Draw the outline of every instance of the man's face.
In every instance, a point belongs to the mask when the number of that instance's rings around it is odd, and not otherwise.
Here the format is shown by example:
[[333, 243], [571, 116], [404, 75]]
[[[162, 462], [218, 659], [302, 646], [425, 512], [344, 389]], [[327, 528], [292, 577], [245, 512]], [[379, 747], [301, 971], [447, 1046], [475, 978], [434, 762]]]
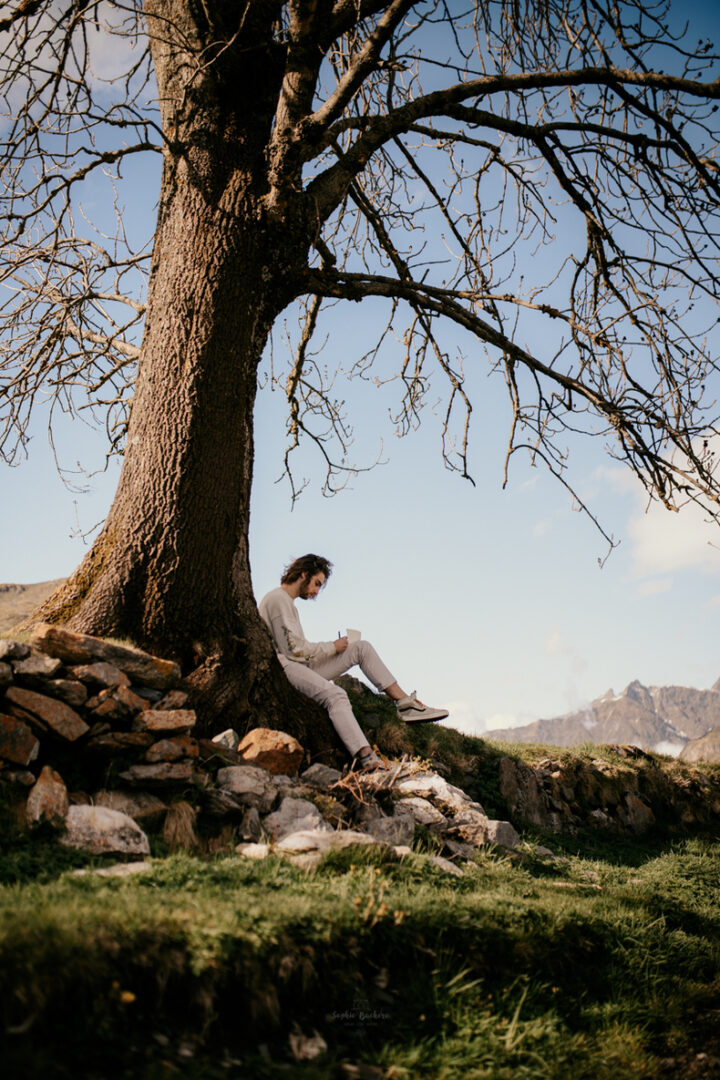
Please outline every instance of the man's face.
[[301, 587], [298, 596], [303, 599], [314, 599], [318, 594], [325, 582], [325, 576], [323, 572], [318, 572], [311, 576], [307, 573], [303, 575]]

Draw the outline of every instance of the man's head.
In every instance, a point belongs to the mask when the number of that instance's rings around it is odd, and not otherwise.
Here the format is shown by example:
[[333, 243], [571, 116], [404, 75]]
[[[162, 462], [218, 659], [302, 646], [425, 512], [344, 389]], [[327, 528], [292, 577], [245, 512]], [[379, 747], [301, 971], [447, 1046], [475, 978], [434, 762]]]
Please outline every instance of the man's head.
[[294, 560], [285, 570], [281, 579], [281, 585], [291, 585], [298, 583], [297, 595], [302, 599], [306, 599], [315, 597], [328, 579], [332, 571], [332, 565], [326, 558], [312, 554], [307, 554]]

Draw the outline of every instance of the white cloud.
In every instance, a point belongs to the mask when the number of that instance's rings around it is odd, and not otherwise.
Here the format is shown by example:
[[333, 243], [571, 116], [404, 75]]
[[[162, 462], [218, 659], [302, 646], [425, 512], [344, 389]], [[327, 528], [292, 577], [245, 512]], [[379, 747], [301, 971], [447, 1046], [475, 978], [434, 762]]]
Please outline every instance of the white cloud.
[[485, 726], [485, 730], [491, 730], [523, 726], [529, 722], [528, 718], [520, 715], [505, 713], [496, 713], [486, 719]]
[[446, 706], [450, 714], [447, 720], [441, 722], [465, 734], [474, 735], [480, 735], [485, 729], [485, 724], [478, 716], [475, 708], [471, 702], [465, 701], [450, 701]]
[[642, 583], [639, 589], [640, 594], [646, 596], [655, 595], [668, 592], [672, 589], [673, 582], [672, 578], [654, 578]]
[[693, 568], [712, 573], [720, 573], [720, 526], [707, 520], [707, 515], [694, 504], [685, 505], [677, 512], [669, 511], [659, 503], [654, 503], [644, 512], [639, 508], [630, 520], [628, 530], [631, 541], [634, 567], [637, 576], [644, 577], [665, 575], [675, 571]]

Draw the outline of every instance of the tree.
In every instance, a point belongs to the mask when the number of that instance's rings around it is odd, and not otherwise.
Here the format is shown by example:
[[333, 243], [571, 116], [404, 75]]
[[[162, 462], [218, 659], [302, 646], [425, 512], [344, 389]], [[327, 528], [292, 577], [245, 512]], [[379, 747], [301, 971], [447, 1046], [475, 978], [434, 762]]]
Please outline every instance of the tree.
[[[41, 610], [42, 617], [91, 633], [122, 635], [179, 660], [203, 702], [208, 725], [240, 712], [272, 714], [283, 687], [251, 593], [247, 540], [257, 370], [272, 327], [288, 305], [299, 304], [305, 317], [287, 377], [290, 447], [309, 437], [322, 449], [331, 485], [347, 465], [343, 415], [310, 349], [323, 303], [384, 298], [389, 308], [375, 349], [356, 362], [368, 368], [390, 336], [400, 337], [401, 428], [416, 422], [434, 368], [446, 380], [445, 461], [466, 476], [470, 402], [463, 366], [484, 363], [503, 374], [513, 409], [507, 457], [524, 447], [566, 483], [564, 432], [576, 429], [608, 440], [653, 496], [674, 508], [690, 498], [719, 513], [713, 442], [717, 429], [712, 307], [718, 294], [718, 58], [709, 42], [690, 43], [672, 27], [677, 5], [641, 0], [451, 0], [163, 0], [22, 0], [6, 5], [0, 25], [6, 44], [0, 70], [4, 107], [1, 377], [5, 456], [21, 451], [30, 413], [42, 392], [73, 409], [84, 393], [104, 411], [113, 447], [125, 453], [120, 482], [108, 519], [81, 566]], [[112, 235], [80, 226], [77, 189], [99, 169], [117, 173], [137, 154], [163, 154], [162, 177], [146, 297], [139, 281], [149, 257], [129, 241], [121, 221]], [[110, 82], [94, 69], [97, 50], [109, 37], [118, 43]], [[473, 344], [469, 359], [450, 350], [447, 327]]]

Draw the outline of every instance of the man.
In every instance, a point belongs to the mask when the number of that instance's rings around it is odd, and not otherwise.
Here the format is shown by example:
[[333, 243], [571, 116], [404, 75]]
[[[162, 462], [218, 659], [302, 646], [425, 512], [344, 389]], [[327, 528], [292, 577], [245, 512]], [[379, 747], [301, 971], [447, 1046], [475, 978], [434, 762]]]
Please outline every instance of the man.
[[407, 696], [369, 642], [361, 640], [350, 642], [346, 636], [332, 641], [313, 643], [305, 638], [295, 604], [296, 599], [315, 599], [331, 574], [332, 564], [321, 556], [309, 554], [295, 560], [284, 570], [280, 586], [266, 594], [259, 604], [259, 613], [270, 630], [280, 662], [291, 684], [302, 693], [326, 708], [335, 729], [352, 757], [352, 768], [364, 769], [379, 767], [382, 762], [371, 749], [353, 713], [347, 693], [330, 681], [357, 665], [378, 690], [387, 694], [395, 701], [399, 717], [406, 723], [436, 721], [448, 716], [448, 710], [431, 708], [419, 702], [414, 692]]

